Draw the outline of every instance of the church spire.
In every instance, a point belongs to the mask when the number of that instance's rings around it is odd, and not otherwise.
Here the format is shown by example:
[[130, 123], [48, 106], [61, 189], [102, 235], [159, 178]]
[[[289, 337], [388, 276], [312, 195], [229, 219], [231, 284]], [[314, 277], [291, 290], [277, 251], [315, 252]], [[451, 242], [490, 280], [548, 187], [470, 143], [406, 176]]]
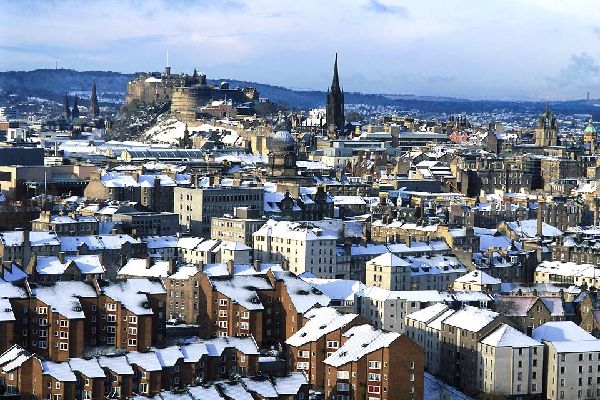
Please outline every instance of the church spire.
[[97, 94], [96, 85], [96, 81], [94, 80], [93, 82], [91, 95], [90, 100], [90, 104], [88, 113], [91, 118], [97, 118], [99, 115], [99, 108]]
[[80, 116], [78, 105], [78, 98], [79, 97], [75, 96], [73, 106], [71, 113], [71, 115], [73, 119], [79, 118]]
[[331, 89], [334, 91], [340, 88], [339, 82], [338, 69], [338, 61], [337, 63], [338, 56], [336, 51], [334, 66], [333, 76]]
[[344, 94], [340, 87], [337, 58], [337, 54], [336, 52], [332, 82], [331, 88], [327, 93], [326, 122], [328, 134], [329, 138], [337, 138], [343, 133], [345, 124], [344, 109]]
[[65, 92], [64, 100], [63, 107], [64, 105], [63, 115], [67, 120], [70, 119], [71, 115], [71, 111], [69, 107], [69, 100], [67, 92]]

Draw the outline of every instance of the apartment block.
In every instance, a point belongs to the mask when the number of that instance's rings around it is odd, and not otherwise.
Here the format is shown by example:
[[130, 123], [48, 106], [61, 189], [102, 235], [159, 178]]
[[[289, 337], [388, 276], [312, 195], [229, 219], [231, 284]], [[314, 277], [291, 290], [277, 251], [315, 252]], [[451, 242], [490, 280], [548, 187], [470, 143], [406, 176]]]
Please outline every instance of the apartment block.
[[207, 188], [175, 188], [174, 195], [174, 211], [180, 215], [179, 222], [181, 230], [196, 236], [210, 237], [211, 231], [211, 219], [214, 217], [222, 217], [226, 214], [233, 214], [236, 207], [248, 206], [257, 209], [261, 214], [263, 210], [264, 192], [262, 188], [244, 187], [227, 187], [216, 186]]

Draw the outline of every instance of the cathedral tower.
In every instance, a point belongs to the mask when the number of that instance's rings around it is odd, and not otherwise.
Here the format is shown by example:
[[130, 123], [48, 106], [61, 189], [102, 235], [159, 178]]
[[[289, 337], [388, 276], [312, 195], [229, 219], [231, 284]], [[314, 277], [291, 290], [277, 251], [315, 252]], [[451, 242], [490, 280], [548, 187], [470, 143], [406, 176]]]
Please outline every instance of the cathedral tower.
[[90, 103], [88, 113], [91, 118], [98, 118], [99, 114], [99, 108], [97, 95], [96, 86], [96, 82], [94, 79], [93, 83], [91, 95], [90, 99]]
[[331, 137], [337, 138], [343, 131], [345, 123], [344, 110], [344, 93], [340, 86], [339, 81], [337, 59], [337, 52], [335, 58], [333, 77], [331, 87], [328, 91], [327, 96], [326, 119], [328, 134]]
[[541, 147], [558, 146], [558, 130], [557, 121], [556, 117], [552, 114], [548, 108], [546, 107], [545, 111], [540, 115], [538, 119], [536, 124], [535, 137], [535, 145]]

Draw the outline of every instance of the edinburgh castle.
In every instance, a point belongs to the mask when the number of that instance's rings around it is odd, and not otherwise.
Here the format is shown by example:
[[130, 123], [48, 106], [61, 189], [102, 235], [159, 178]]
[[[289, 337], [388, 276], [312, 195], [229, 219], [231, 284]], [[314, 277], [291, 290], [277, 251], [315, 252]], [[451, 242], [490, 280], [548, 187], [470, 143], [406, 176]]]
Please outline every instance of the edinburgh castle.
[[255, 87], [230, 88], [228, 82], [222, 82], [218, 85], [212, 85], [207, 83], [206, 75], [197, 73], [195, 69], [191, 76], [186, 74], [171, 74], [170, 67], [167, 66], [163, 74], [151, 73], [139, 73], [134, 80], [128, 83], [125, 103], [129, 104], [135, 101], [151, 103], [171, 102], [171, 113], [181, 121], [192, 121], [200, 117], [205, 113], [222, 117], [228, 116], [232, 113], [245, 113], [252, 109], [253, 102], [258, 100], [259, 94]]

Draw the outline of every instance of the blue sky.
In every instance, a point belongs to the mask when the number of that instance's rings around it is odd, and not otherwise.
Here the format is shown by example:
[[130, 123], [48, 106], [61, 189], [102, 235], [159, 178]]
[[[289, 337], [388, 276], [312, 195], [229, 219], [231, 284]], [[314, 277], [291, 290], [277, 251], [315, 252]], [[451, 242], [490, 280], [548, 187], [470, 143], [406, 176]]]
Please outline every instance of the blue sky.
[[566, 99], [583, 98], [589, 90], [592, 97], [600, 98], [600, 6], [596, 0], [296, 0], [224, 0], [118, 1], [0, 0], [0, 70], [26, 70], [58, 66], [81, 70], [154, 71], [163, 69], [169, 51], [172, 70], [190, 72], [195, 68], [213, 78], [234, 78], [274, 84], [299, 89], [326, 89], [330, 81], [334, 53], [339, 52], [340, 78], [346, 91], [505, 99]]

